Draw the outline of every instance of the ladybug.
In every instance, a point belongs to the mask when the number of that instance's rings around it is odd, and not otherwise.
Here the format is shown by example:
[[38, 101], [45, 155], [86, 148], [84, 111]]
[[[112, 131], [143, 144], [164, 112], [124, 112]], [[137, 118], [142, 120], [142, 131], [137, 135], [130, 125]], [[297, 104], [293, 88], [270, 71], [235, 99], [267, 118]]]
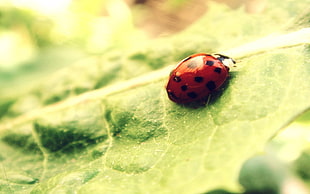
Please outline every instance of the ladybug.
[[166, 88], [169, 99], [174, 102], [182, 104], [197, 101], [201, 101], [211, 93], [221, 87], [229, 75], [229, 66], [235, 64], [235, 61], [231, 58], [227, 56], [219, 54], [211, 54], [200, 53], [189, 56], [182, 60], [170, 74], [170, 76]]

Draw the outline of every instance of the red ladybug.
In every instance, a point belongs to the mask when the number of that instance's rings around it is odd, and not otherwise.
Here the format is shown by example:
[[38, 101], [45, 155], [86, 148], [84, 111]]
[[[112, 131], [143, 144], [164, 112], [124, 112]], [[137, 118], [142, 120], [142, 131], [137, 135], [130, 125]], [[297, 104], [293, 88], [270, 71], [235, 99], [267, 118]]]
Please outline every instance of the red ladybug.
[[190, 103], [190, 102], [202, 100], [212, 92], [221, 87], [229, 75], [229, 66], [235, 63], [235, 61], [229, 57], [219, 54], [212, 54], [199, 53], [190, 56], [182, 60], [177, 66], [170, 74], [170, 76], [166, 88], [169, 99], [177, 103]]

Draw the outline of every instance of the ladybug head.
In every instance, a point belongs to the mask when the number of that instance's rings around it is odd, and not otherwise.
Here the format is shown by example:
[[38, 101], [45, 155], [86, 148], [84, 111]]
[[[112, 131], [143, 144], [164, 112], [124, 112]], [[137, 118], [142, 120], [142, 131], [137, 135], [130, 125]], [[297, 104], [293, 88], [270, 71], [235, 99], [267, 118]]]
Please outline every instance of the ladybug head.
[[220, 54], [214, 54], [213, 56], [222, 62], [225, 66], [230, 67], [232, 66], [237, 62], [233, 61], [235, 60], [227, 56]]

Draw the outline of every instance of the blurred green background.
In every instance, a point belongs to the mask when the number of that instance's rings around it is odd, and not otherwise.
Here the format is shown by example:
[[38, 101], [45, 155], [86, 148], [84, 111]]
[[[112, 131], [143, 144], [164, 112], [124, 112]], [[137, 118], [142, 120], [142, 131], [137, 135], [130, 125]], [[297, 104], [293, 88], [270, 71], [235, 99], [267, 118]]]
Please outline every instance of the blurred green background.
[[[185, 29], [207, 12], [209, 1], [201, 0], [192, 0], [188, 1], [180, 0], [95, 0], [91, 1], [85, 0], [61, 0], [53, 1], [31, 0], [1, 0], [0, 5], [0, 91], [3, 97], [12, 93], [12, 87], [21, 88], [30, 87], [31, 83], [47, 76], [63, 66], [67, 66], [86, 56], [102, 54], [116, 50], [120, 52], [142, 46], [149, 40], [172, 35]], [[263, 11], [266, 5], [266, 0], [253, 0], [249, 1], [237, 0], [217, 0], [217, 2], [223, 3], [233, 9], [243, 7], [246, 12], [255, 14]]]

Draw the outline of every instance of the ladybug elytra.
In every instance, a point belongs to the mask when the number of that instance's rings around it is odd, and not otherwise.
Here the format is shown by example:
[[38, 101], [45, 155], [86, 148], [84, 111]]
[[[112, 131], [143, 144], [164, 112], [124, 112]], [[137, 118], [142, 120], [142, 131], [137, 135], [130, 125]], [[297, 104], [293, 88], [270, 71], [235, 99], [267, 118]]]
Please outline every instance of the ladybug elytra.
[[166, 88], [169, 99], [177, 103], [181, 103], [182, 104], [202, 100], [212, 92], [216, 90], [221, 87], [229, 75], [229, 66], [235, 63], [235, 61], [229, 57], [219, 54], [211, 54], [199, 53], [190, 56], [182, 60], [177, 66], [170, 74], [170, 76]]

